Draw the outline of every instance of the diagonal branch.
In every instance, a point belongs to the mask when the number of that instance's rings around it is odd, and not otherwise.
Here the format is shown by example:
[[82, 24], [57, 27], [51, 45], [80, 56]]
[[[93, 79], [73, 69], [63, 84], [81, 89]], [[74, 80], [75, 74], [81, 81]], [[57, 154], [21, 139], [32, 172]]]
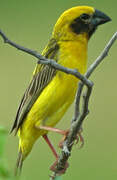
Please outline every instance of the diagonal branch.
[[65, 73], [74, 75], [76, 77], [79, 79], [89, 88], [92, 86], [92, 82], [86, 78], [81, 74], [79, 73], [77, 69], [73, 69], [67, 68], [63, 66], [62, 66], [55, 61], [51, 59], [48, 59], [43, 56], [35, 51], [32, 50], [19, 45], [8, 39], [6, 35], [0, 30], [0, 34], [4, 41], [6, 43], [18, 49], [19, 50], [20, 50], [37, 58], [38, 59], [38, 63], [41, 64], [49, 65], [57, 70], [59, 70]]

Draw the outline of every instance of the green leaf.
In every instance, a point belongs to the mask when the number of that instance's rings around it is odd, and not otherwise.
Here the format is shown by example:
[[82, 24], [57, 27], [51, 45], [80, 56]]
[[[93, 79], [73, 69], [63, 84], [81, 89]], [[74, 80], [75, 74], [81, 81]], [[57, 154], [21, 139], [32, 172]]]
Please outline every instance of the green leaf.
[[56, 176], [55, 180], [62, 180], [62, 176]]
[[[56, 180], [62, 180], [62, 176], [57, 176], [53, 179]], [[49, 179], [52, 180], [52, 178]]]
[[8, 133], [6, 129], [5, 128], [0, 126], [0, 157], [4, 156], [3, 155], [5, 145], [6, 139]]

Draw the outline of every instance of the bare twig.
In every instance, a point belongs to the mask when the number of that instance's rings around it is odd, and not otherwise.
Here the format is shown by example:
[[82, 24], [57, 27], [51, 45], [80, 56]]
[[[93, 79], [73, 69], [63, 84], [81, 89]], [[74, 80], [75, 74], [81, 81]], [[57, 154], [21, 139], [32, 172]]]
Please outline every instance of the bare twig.
[[[78, 89], [76, 94], [75, 103], [75, 108], [74, 115], [72, 121], [70, 130], [68, 135], [65, 141], [64, 142], [63, 148], [60, 156], [58, 160], [58, 162], [56, 166], [56, 171], [54, 174], [53, 178], [55, 179], [56, 175], [59, 174], [60, 170], [64, 169], [66, 163], [71, 153], [72, 147], [74, 143], [76, 137], [80, 129], [85, 118], [88, 114], [89, 112], [88, 108], [89, 100], [91, 94], [93, 83], [89, 80], [88, 79], [91, 74], [107, 55], [110, 49], [117, 38], [117, 32], [115, 33], [106, 46], [100, 55], [95, 61], [89, 68], [87, 72], [86, 72], [84, 76], [79, 73], [76, 69], [72, 69], [64, 67], [57, 63], [53, 60], [49, 59], [47, 59], [35, 51], [32, 50], [27, 48], [22, 47], [8, 39], [4, 33], [0, 30], [0, 34], [3, 39], [5, 43], [7, 43], [14, 47], [31, 55], [37, 58], [38, 59], [38, 63], [49, 65], [56, 69], [61, 71], [65, 73], [74, 75], [76, 77], [81, 80], [78, 85]], [[80, 113], [80, 107], [79, 109], [80, 104], [80, 100], [84, 85], [88, 86], [85, 94], [83, 98], [83, 103], [81, 111]]]

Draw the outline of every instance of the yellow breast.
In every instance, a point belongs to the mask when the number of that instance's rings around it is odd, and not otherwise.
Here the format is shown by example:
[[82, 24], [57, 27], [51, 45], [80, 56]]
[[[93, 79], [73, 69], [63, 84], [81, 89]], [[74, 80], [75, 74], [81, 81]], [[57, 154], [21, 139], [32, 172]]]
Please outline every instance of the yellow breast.
[[[56, 125], [55, 124], [61, 119], [57, 117], [61, 116], [60, 117], [64, 114], [64, 112], [73, 101], [77, 87], [78, 79], [72, 75], [68, 75], [60, 71], [58, 71], [56, 75], [46, 88], [45, 88], [28, 114], [27, 119], [30, 119], [30, 123], [32, 124], [32, 120], [33, 118], [33, 123], [37, 123], [38, 125], [42, 124], [50, 126]], [[59, 63], [66, 67], [78, 69], [80, 73], [84, 73], [84, 72], [86, 68], [86, 63], [87, 55], [86, 53], [87, 43], [81, 43], [80, 41], [76, 42], [72, 41], [74, 42], [60, 42], [59, 47], [60, 45], [60, 58]], [[61, 114], [58, 116], [57, 111]]]

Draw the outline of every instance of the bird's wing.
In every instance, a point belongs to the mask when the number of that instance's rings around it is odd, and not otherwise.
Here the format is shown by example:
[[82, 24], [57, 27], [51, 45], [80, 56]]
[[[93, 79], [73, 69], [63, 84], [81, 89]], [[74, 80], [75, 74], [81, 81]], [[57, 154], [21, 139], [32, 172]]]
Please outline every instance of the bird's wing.
[[[36, 100], [39, 96], [44, 88], [45, 88], [55, 75], [56, 74], [56, 70], [53, 68], [47, 65], [40, 64], [40, 65], [38, 64], [35, 69], [34, 74], [30, 83], [24, 94], [18, 109], [14, 123], [12, 127], [11, 132], [12, 132], [15, 128], [16, 134], [19, 128], [22, 124], [27, 114], [28, 113], [35, 102]], [[55, 39], [51, 39], [42, 54], [47, 58], [52, 59], [54, 59], [56, 62], [58, 59], [59, 52], [58, 54], [59, 47]]]

